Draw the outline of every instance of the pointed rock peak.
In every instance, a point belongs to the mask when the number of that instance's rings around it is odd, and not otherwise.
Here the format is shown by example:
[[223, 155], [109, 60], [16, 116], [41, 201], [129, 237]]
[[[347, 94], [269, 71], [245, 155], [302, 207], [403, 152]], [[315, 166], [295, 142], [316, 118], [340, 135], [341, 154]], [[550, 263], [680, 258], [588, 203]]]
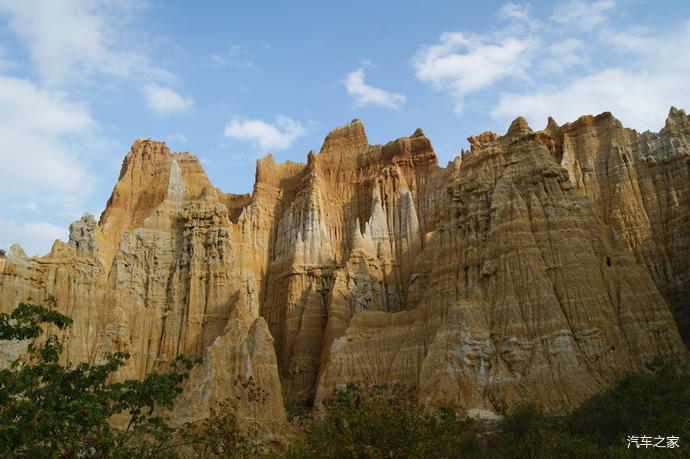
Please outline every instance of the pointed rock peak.
[[553, 117], [549, 116], [548, 119], [547, 123], [546, 130], [558, 130], [560, 127]]
[[217, 194], [216, 190], [210, 187], [203, 187], [199, 196], [200, 198], [201, 199], [208, 200], [212, 200], [216, 198], [217, 198]]
[[519, 116], [511, 124], [506, 135], [507, 136], [520, 136], [532, 133], [532, 131], [524, 117]]
[[669, 112], [668, 117], [674, 117], [681, 116], [685, 116], [685, 114], [684, 110], [676, 108], [675, 106], [671, 106]]
[[665, 124], [666, 128], [671, 128], [685, 124], [687, 116], [684, 110], [675, 108], [677, 107], [672, 106], [669, 111]]
[[[49, 252], [48, 256], [54, 257], [58, 256], [67, 252], [70, 246], [75, 247], [70, 243], [66, 243], [56, 238], [53, 243]], [[89, 254], [90, 255], [97, 255], [95, 254]], [[79, 248], [76, 249], [80, 250]]]
[[357, 216], [355, 223], [353, 227], [353, 234], [355, 238], [360, 238], [362, 237], [361, 226], [359, 218]]
[[370, 230], [368, 224], [365, 224], [364, 232], [361, 231], [360, 223], [359, 218], [357, 218], [353, 229], [352, 236], [352, 242], [351, 251], [362, 251], [366, 253], [370, 253], [374, 251], [372, 243], [369, 238], [369, 234]]
[[358, 119], [353, 119], [351, 123], [333, 130], [327, 135], [322, 146], [320, 153], [336, 150], [347, 150], [358, 147], [369, 146], [368, 141], [363, 123]]
[[464, 150], [465, 149], [461, 150], [461, 155], [457, 156], [452, 160], [447, 163], [446, 169], [450, 170], [451, 171], [455, 171], [459, 170], [462, 163], [462, 157], [466, 155], [468, 153]]
[[9, 250], [9, 254], [16, 257], [27, 258], [27, 256], [20, 244], [16, 243], [11, 246]]
[[596, 121], [606, 121], [620, 124], [619, 120], [610, 112], [609, 111], [605, 111], [595, 116], [594, 119]]
[[418, 137], [425, 137], [425, 133], [424, 132], [421, 128], [417, 128], [414, 132], [411, 137], [413, 138]]

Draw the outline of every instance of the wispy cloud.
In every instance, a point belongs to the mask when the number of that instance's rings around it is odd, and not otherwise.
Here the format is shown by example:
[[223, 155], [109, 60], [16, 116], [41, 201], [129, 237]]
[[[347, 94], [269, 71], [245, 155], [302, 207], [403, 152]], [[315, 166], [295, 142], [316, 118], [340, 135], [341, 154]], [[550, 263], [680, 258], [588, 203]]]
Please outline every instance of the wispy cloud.
[[448, 91], [454, 96], [456, 112], [460, 113], [464, 107], [464, 99], [466, 95], [488, 87], [505, 78], [521, 76], [530, 65], [532, 52], [536, 49], [538, 42], [534, 37], [501, 37], [494, 34], [480, 35], [457, 32], [442, 33], [438, 44], [424, 46], [412, 59], [412, 65], [419, 80], [431, 84], [435, 89]]
[[68, 233], [67, 229], [48, 222], [28, 222], [19, 224], [12, 220], [5, 219], [0, 216], [0, 247], [6, 250], [13, 244], [18, 241], [22, 241], [21, 245], [24, 250], [29, 256], [36, 255], [42, 255], [48, 252], [56, 239], [60, 239], [66, 241], [68, 237]]
[[206, 65], [209, 67], [228, 67], [249, 70], [257, 70], [256, 64], [248, 59], [249, 51], [244, 45], [238, 44], [229, 44], [226, 51], [210, 54], [210, 63]]
[[348, 74], [344, 82], [348, 94], [353, 97], [355, 105], [361, 107], [369, 105], [378, 105], [394, 109], [398, 109], [406, 100], [405, 95], [388, 91], [368, 85], [364, 82], [365, 75], [364, 68], [360, 68]]
[[576, 67], [586, 65], [590, 63], [590, 59], [587, 52], [587, 47], [584, 40], [573, 38], [567, 38], [550, 45], [546, 48], [547, 53], [540, 65], [546, 70], [557, 73], [562, 72], [572, 67]]
[[259, 119], [247, 119], [238, 117], [229, 122], [224, 131], [225, 136], [239, 141], [251, 143], [262, 153], [284, 150], [288, 148], [300, 137], [306, 133], [306, 128], [298, 121], [282, 115], [276, 115], [275, 120], [272, 124]]
[[[540, 20], [533, 18], [527, 5], [509, 2], [499, 9], [495, 24], [489, 24], [485, 33], [447, 32], [441, 35], [438, 43], [421, 47], [411, 60], [417, 79], [450, 95], [457, 112], [461, 112], [467, 99], [480, 93], [492, 108], [491, 115], [500, 121], [523, 115], [536, 126], [543, 125], [549, 115], [561, 121], [572, 120], [583, 114], [613, 111], [626, 125], [639, 129], [658, 129], [670, 105], [690, 106], [690, 96], [687, 91], [687, 76], [690, 71], [690, 21], [665, 29], [652, 29], [628, 23], [625, 27], [617, 26], [613, 0], [569, 0], [558, 4]], [[490, 93], [500, 84], [504, 91]]]
[[64, 92], [41, 89], [27, 80], [0, 75], [0, 122], [0, 137], [3, 143], [0, 154], [3, 170], [8, 171], [0, 182], [0, 191], [5, 196], [31, 196], [37, 192], [66, 193], [76, 192], [85, 193], [93, 185], [94, 179], [75, 152], [73, 147], [77, 137], [87, 136], [98, 128], [85, 105], [71, 101]]
[[570, 0], [564, 2], [557, 6], [550, 19], [559, 24], [574, 28], [589, 30], [602, 24], [607, 21], [607, 12], [616, 6], [616, 2], [613, 0], [587, 1], [581, 0]]
[[[0, 125], [0, 162], [5, 173], [0, 181], [0, 192], [8, 208], [21, 208], [26, 211], [44, 210], [45, 219], [76, 218], [84, 209], [98, 182], [94, 169], [94, 159], [113, 145], [84, 97], [90, 88], [97, 87], [119, 90], [129, 90], [149, 85], [170, 86], [176, 78], [173, 73], [155, 63], [145, 33], [134, 27], [140, 13], [150, 6], [143, 0], [125, 0], [116, 2], [109, 0], [0, 0], [0, 24], [6, 33], [12, 35], [26, 50], [26, 61], [13, 62], [4, 49], [0, 49]], [[2, 220], [0, 231], [4, 242], [22, 241], [33, 253], [32, 243], [45, 252], [61, 229], [53, 223]], [[147, 100], [163, 111], [173, 111], [189, 105], [192, 100], [169, 92], [169, 98], [158, 96]]]
[[163, 87], [156, 84], [150, 84], [144, 87], [144, 92], [149, 108], [155, 112], [162, 115], [167, 115], [182, 112], [187, 110], [193, 106], [193, 98], [182, 96], [169, 87]]
[[132, 0], [122, 2], [67, 0], [62, 1], [44, 0], [0, 0], [0, 15], [7, 17], [7, 27], [25, 43], [43, 83], [54, 86], [70, 81], [77, 81], [96, 74], [129, 78], [135, 76], [151, 79], [171, 79], [170, 73], [152, 63], [145, 52], [137, 48], [135, 43], [128, 39], [132, 32], [126, 29], [128, 19], [148, 6], [147, 2]]
[[[589, 33], [586, 39], [568, 38], [550, 48], [550, 52], [530, 70], [535, 72], [555, 64], [551, 69], [561, 71], [567, 67], [568, 78], [563, 78], [564, 83], [558, 86], [546, 85], [502, 93], [498, 102], [492, 111], [492, 116], [501, 119], [508, 119], [522, 114], [532, 123], [542, 124], [550, 114], [561, 122], [572, 120], [581, 115], [611, 111], [627, 126], [640, 130], [661, 128], [670, 105], [690, 107], [690, 96], [687, 90], [688, 75], [690, 71], [690, 20], [665, 30], [628, 26], [624, 30], [618, 29], [604, 14], [613, 6], [613, 2], [601, 1], [590, 4], [595, 15], [599, 15], [591, 25], [598, 25], [597, 33]], [[588, 56], [583, 52], [587, 49], [605, 53], [609, 60], [595, 69], [590, 68]], [[559, 21], [560, 34], [582, 27], [582, 22], [573, 29], [563, 29], [563, 22]], [[572, 14], [579, 17], [583, 2], [575, 2], [579, 5]]]

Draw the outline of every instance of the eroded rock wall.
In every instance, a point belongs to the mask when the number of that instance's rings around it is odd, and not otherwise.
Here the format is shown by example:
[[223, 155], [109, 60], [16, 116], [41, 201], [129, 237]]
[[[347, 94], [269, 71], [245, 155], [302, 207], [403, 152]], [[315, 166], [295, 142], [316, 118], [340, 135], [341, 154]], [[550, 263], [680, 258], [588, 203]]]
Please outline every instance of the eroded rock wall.
[[673, 108], [665, 127], [659, 134], [628, 131], [608, 113], [559, 126], [551, 119], [544, 131], [534, 132], [518, 117], [504, 136], [488, 132], [469, 139], [472, 149], [440, 169], [430, 142], [421, 130], [382, 146], [371, 146], [359, 119], [328, 134], [319, 153], [309, 152], [306, 163], [276, 163], [271, 155], [257, 162], [256, 181], [252, 195], [230, 195], [213, 188], [196, 158], [186, 153], [171, 153], [163, 143], [137, 139], [123, 163], [122, 172], [98, 224], [88, 214], [70, 227], [69, 243], [56, 242], [48, 256], [28, 259], [17, 245], [10, 250], [0, 271], [0, 307], [8, 311], [19, 301], [38, 301], [50, 294], [76, 323], [66, 334], [66, 362], [95, 361], [106, 352], [125, 350], [133, 356], [118, 376], [139, 378], [181, 355], [205, 359], [194, 371], [175, 413], [180, 422], [202, 418], [213, 404], [233, 394], [235, 376], [254, 376], [271, 396], [259, 410], [245, 406], [252, 416], [274, 424], [285, 419], [284, 403], [319, 401], [348, 382], [412, 384], [423, 401], [489, 409], [527, 399], [558, 409], [571, 406], [612, 383], [624, 371], [639, 369], [657, 354], [688, 354], [679, 332], [688, 333], [689, 277], [688, 116]]

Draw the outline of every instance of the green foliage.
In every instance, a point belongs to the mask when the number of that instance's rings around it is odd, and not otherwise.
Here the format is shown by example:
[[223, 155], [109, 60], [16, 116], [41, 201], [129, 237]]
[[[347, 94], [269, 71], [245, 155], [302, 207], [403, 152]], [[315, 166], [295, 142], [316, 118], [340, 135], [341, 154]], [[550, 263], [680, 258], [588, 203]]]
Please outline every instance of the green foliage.
[[52, 324], [62, 329], [72, 324], [72, 320], [68, 317], [61, 314], [56, 311], [56, 302], [54, 297], [50, 296], [44, 300], [48, 305], [47, 309], [46, 306], [21, 303], [9, 314], [5, 313], [0, 313], [0, 340], [20, 340], [31, 339], [39, 337], [43, 332], [41, 324]]
[[630, 374], [625, 377], [614, 387], [585, 401], [568, 418], [569, 429], [578, 434], [599, 440], [602, 445], [618, 445], [630, 434], [673, 435], [690, 440], [690, 373], [684, 363], [677, 358], [665, 359], [657, 359], [648, 365], [649, 373]]
[[322, 414], [307, 422], [304, 435], [291, 450], [289, 457], [359, 457], [363, 458], [394, 457], [453, 457], [459, 455], [466, 457], [481, 456], [481, 445], [476, 436], [476, 424], [452, 409], [443, 409], [431, 412], [421, 409], [417, 404], [413, 392], [398, 386], [393, 387], [379, 386], [361, 388], [349, 384], [345, 390], [336, 391], [332, 399], [324, 403]]
[[[359, 388], [350, 384], [344, 391], [337, 391], [316, 416], [306, 419], [302, 433], [288, 455], [294, 457], [464, 457], [531, 458], [615, 458], [645, 455], [660, 455], [686, 458], [688, 449], [683, 440], [690, 438], [690, 374], [679, 358], [654, 361], [645, 373], [627, 375], [612, 388], [587, 400], [571, 413], [561, 416], [547, 414], [538, 405], [524, 404], [506, 411], [502, 420], [496, 425], [482, 425], [467, 419], [464, 415], [450, 408], [441, 408], [431, 412], [420, 409], [410, 392], [383, 387]], [[628, 448], [628, 435], [680, 436], [680, 449], [646, 449]]]
[[[152, 456], [170, 447], [172, 430], [159, 416], [153, 416], [155, 407], [172, 408], [175, 396], [181, 392], [180, 383], [186, 378], [193, 362], [183, 359], [177, 359], [168, 373], [153, 372], [142, 381], [108, 382], [113, 373], [123, 366], [129, 355], [125, 353], [106, 354], [103, 363], [94, 365], [83, 363], [68, 368], [58, 363], [63, 347], [57, 335], [50, 335], [41, 343], [28, 345], [28, 355], [13, 362], [10, 367], [0, 371], [0, 455], [10, 455], [47, 457], [68, 456], [92, 457], [115, 456]], [[53, 324], [62, 330], [73, 322], [55, 310], [55, 299], [49, 298], [46, 306], [21, 303], [11, 314], [0, 314], [0, 339], [27, 339], [42, 336], [42, 324]], [[127, 428], [115, 428], [109, 422], [114, 415], [128, 417]]]
[[[348, 386], [311, 413], [303, 407], [292, 410], [293, 423], [298, 432], [287, 457], [376, 458], [380, 457], [585, 458], [613, 458], [644, 454], [687, 457], [687, 442], [690, 437], [690, 372], [680, 359], [655, 360], [645, 373], [627, 375], [610, 389], [587, 400], [567, 416], [549, 415], [535, 404], [522, 405], [507, 411], [501, 423], [490, 425], [471, 420], [461, 411], [451, 408], [421, 409], [414, 393], [400, 386]], [[161, 410], [170, 409], [193, 363], [179, 357], [167, 373], [154, 371], [141, 381], [111, 382], [113, 373], [122, 367], [129, 356], [125, 352], [106, 355], [100, 364], [81, 363], [67, 368], [59, 362], [63, 347], [57, 335], [43, 336], [45, 326], [63, 330], [73, 322], [55, 310], [55, 299], [47, 298], [46, 306], [20, 303], [11, 314], [0, 314], [0, 340], [33, 340], [26, 355], [0, 371], [0, 456], [71, 457], [157, 457], [174, 454], [208, 457], [254, 457], [279, 453], [269, 449], [261, 435], [256, 412], [269, 396], [252, 377], [235, 379], [235, 397], [213, 406], [209, 417], [175, 432], [160, 415]], [[680, 436], [681, 448], [673, 450], [627, 449], [628, 435]], [[252, 419], [239, 419], [238, 407], [254, 411]]]
[[599, 448], [587, 439], [574, 435], [565, 428], [563, 420], [557, 417], [546, 415], [540, 407], [534, 404], [525, 404], [514, 408], [507, 413], [499, 427], [499, 432], [490, 440], [490, 444], [500, 457], [509, 458], [539, 458], [550, 457], [575, 458], [596, 457], [599, 453]]
[[189, 425], [181, 432], [181, 436], [190, 444], [194, 445], [194, 454], [199, 457], [222, 457], [226, 458], [245, 457], [257, 457], [267, 452], [267, 447], [263, 442], [259, 424], [256, 417], [241, 425], [238, 418], [238, 408], [240, 403], [244, 403], [255, 410], [269, 399], [268, 392], [261, 388], [253, 377], [244, 378], [239, 376], [234, 381], [236, 399], [227, 399], [210, 408], [210, 415], [198, 424]]
[[628, 435], [675, 436], [685, 439], [690, 438], [690, 373], [678, 358], [658, 359], [648, 366], [649, 372], [627, 375], [612, 388], [588, 399], [566, 417], [548, 416], [537, 405], [522, 405], [509, 411], [500, 426], [498, 435], [492, 439], [492, 444], [502, 457], [530, 458], [545, 457], [626, 457], [636, 453], [674, 455], [681, 457], [687, 454], [687, 446], [670, 450], [628, 448]]

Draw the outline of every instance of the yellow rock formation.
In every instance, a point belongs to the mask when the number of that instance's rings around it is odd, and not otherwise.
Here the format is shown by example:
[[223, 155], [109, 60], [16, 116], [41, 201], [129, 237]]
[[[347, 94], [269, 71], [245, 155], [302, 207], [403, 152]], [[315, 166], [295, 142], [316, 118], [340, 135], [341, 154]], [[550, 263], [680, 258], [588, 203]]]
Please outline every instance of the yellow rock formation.
[[[626, 130], [608, 113], [559, 126], [551, 118], [545, 130], [533, 132], [522, 117], [515, 120], [504, 137], [488, 132], [469, 139], [471, 149], [444, 168], [439, 167], [430, 142], [421, 130], [384, 145], [370, 146], [359, 119], [328, 134], [319, 153], [309, 152], [306, 163], [276, 163], [271, 155], [257, 162], [256, 181], [252, 195], [230, 195], [213, 188], [195, 156], [170, 152], [163, 143], [138, 139], [124, 160], [119, 179], [98, 224], [89, 214], [71, 225], [69, 243], [57, 241], [47, 256], [29, 259], [17, 245], [0, 262], [0, 310], [11, 310], [18, 301], [39, 301], [50, 293], [75, 323], [66, 333], [65, 362], [96, 361], [106, 352], [125, 349], [133, 356], [117, 377], [140, 377], [180, 356], [202, 357], [177, 405], [176, 419], [181, 422], [207, 416], [210, 405], [232, 395], [235, 376], [254, 376], [270, 394], [269, 403], [253, 416], [277, 424], [285, 420], [284, 402], [318, 401], [349, 382], [386, 382], [413, 385], [424, 403], [455, 403], [485, 410], [527, 399], [558, 409], [571, 406], [612, 383], [623, 371], [639, 369], [657, 354], [688, 354], [678, 327], [690, 339], [690, 117], [673, 108], [664, 129], [659, 134]], [[22, 350], [5, 344], [0, 357], [6, 361]]]

